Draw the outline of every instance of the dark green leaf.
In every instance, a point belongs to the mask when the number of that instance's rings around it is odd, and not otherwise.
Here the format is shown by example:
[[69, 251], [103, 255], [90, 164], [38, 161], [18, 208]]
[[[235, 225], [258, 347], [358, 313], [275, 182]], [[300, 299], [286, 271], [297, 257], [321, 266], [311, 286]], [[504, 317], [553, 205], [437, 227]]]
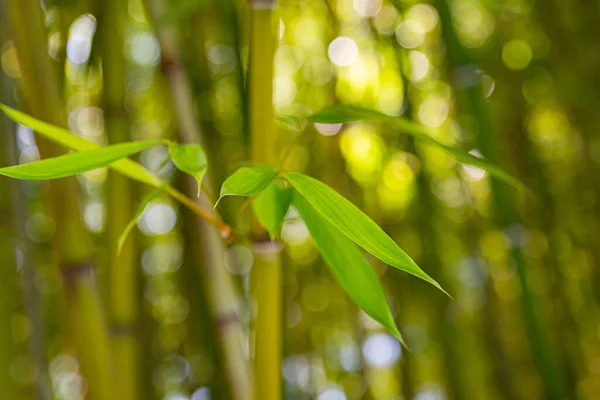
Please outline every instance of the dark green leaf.
[[365, 109], [357, 106], [337, 104], [326, 108], [310, 116], [308, 121], [323, 123], [340, 123], [364, 120], [389, 123], [398, 128], [403, 132], [426, 144], [437, 148], [449, 154], [459, 162], [477, 167], [482, 169], [494, 176], [519, 189], [529, 191], [520, 181], [501, 168], [486, 160], [475, 156], [462, 150], [449, 146], [438, 141], [429, 134], [425, 128], [402, 117], [398, 117], [390, 116], [374, 110]]
[[239, 196], [253, 196], [262, 192], [279, 173], [272, 167], [267, 165], [255, 168], [253, 167], [243, 167], [239, 169], [226, 179], [222, 186], [218, 203], [223, 197], [232, 195]]
[[261, 194], [257, 196], [252, 203], [252, 208], [257, 220], [267, 231], [272, 239], [276, 237], [283, 223], [284, 218], [288, 210], [291, 200], [292, 191], [282, 187], [275, 182], [271, 182]]
[[375, 222], [349, 201], [325, 184], [303, 174], [295, 173], [286, 173], [282, 176], [307, 200], [322, 217], [358, 245], [385, 263], [416, 276], [432, 284], [446, 293], [437, 282], [427, 275]]
[[193, 176], [197, 182], [198, 188], [198, 197], [200, 193], [202, 182], [207, 170], [207, 158], [202, 146], [195, 144], [170, 144], [170, 156], [173, 162], [178, 169]]
[[125, 242], [128, 236], [142, 214], [146, 207], [164, 191], [167, 185], [165, 184], [156, 188], [144, 198], [137, 209], [135, 214], [124, 229], [120, 236], [119, 235], [117, 253], [120, 253]]
[[124, 143], [77, 152], [57, 157], [9, 167], [0, 168], [0, 175], [4, 175], [12, 178], [27, 180], [39, 180], [52, 179], [70, 176], [106, 166], [118, 160], [141, 151], [149, 147], [163, 143], [159, 141], [141, 141]]
[[323, 218], [319, 214], [315, 208], [309, 204], [303, 196], [296, 193], [294, 197], [294, 204], [305, 223], [321, 255], [339, 284], [359, 307], [375, 320], [388, 329], [403, 343], [402, 337], [396, 326], [388, 304], [383, 291], [376, 275], [360, 250], [351, 240]]

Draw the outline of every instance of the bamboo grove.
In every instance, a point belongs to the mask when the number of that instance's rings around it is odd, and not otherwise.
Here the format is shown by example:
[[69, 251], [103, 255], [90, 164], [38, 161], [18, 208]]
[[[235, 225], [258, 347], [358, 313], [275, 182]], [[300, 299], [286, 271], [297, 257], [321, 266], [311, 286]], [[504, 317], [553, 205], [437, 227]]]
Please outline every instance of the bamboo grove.
[[600, 105], [600, 3], [592, 1], [389, 0], [0, 0], [0, 399], [52, 400], [206, 400], [210, 399], [271, 400], [598, 399], [600, 391], [600, 121], [596, 108]]

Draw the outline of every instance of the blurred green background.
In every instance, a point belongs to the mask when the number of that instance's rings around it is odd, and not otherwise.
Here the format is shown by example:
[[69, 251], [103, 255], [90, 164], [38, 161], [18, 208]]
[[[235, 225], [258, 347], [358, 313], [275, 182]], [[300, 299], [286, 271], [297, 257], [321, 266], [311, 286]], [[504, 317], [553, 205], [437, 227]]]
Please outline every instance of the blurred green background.
[[[423, 282], [370, 259], [388, 295], [396, 321], [410, 348], [410, 353], [350, 301], [322, 262], [303, 222], [292, 209], [283, 228], [283, 374], [285, 399], [351, 400], [534, 399], [600, 399], [600, 113], [600, 2], [588, 0], [439, 0], [434, 2], [370, 0], [279, 0], [272, 25], [277, 39], [273, 101], [278, 118], [278, 149], [291, 149], [284, 167], [320, 178], [364, 210], [428, 273], [454, 297], [450, 299]], [[138, 221], [124, 298], [111, 291], [111, 239], [106, 227], [116, 211], [107, 205], [111, 193], [134, 207], [150, 189], [127, 181], [122, 189], [108, 190], [106, 169], [81, 174], [62, 194], [82, 206], [56, 215], [50, 205], [60, 200], [48, 183], [0, 180], [0, 309], [0, 399], [89, 399], [88, 376], [82, 369], [73, 326], [87, 314], [69, 311], [79, 293], [70, 282], [88, 273], [58, 268], [54, 256], [58, 240], [76, 251], [84, 246], [81, 237], [60, 237], [60, 226], [82, 218], [97, 267], [90, 281], [97, 285], [109, 323], [109, 339], [124, 334], [136, 347], [134, 372], [139, 383], [136, 398], [174, 400], [234, 399], [223, 376], [219, 323], [209, 317], [211, 282], [195, 252], [202, 243], [192, 232], [189, 213], [165, 195], [152, 202]], [[173, 138], [184, 116], [197, 125], [208, 151], [214, 187], [248, 160], [246, 69], [248, 57], [248, 6], [236, 0], [47, 0], [0, 0], [0, 96], [3, 103], [24, 109], [41, 119], [68, 127], [72, 132], [94, 142]], [[387, 125], [374, 123], [316, 124], [303, 122], [308, 115], [334, 103], [353, 104], [410, 119], [428, 128], [437, 140], [485, 157], [508, 170], [534, 192], [531, 197], [495, 180], [482, 170], [460, 164], [439, 150], [421, 145]], [[251, 355], [253, 302], [249, 295], [249, 275], [254, 260], [250, 247], [242, 241], [225, 249], [224, 263], [241, 324], [237, 333], [245, 359]], [[50, 153], [30, 130], [2, 118], [2, 165], [28, 162]], [[139, 161], [165, 178], [176, 174], [161, 147], [142, 152]], [[249, 230], [249, 219], [238, 215], [243, 200], [227, 198], [219, 208], [225, 220], [243, 232]], [[106, 339], [93, 330], [87, 333], [91, 349]], [[117, 126], [124, 136], [111, 140], [108, 126]], [[206, 244], [205, 251], [221, 251]]]

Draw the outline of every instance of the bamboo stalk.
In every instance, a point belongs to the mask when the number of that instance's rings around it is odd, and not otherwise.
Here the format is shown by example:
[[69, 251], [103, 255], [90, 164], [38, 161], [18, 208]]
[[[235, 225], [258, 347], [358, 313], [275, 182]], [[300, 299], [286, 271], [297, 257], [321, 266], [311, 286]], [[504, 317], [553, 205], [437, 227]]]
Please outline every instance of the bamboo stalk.
[[[225, 267], [224, 260], [225, 244], [221, 238], [229, 232], [218, 231], [204, 220], [197, 218], [195, 222], [199, 240], [198, 244], [188, 244], [196, 247], [201, 261], [199, 268], [203, 294], [206, 299], [214, 329], [213, 335], [218, 345], [218, 351], [231, 398], [242, 400], [251, 399], [247, 360], [242, 351], [242, 339], [245, 334], [238, 317], [237, 293], [233, 282]], [[186, 71], [180, 60], [177, 32], [171, 26], [160, 24], [157, 31], [163, 57], [163, 72], [168, 82], [172, 101], [176, 112], [179, 139], [183, 143], [202, 143], [201, 132], [194, 114], [192, 93]], [[159, 20], [164, 15], [165, 5], [162, 0], [148, 0], [147, 5], [153, 20]], [[186, 177], [185, 184], [190, 198], [196, 198], [197, 186], [193, 179]], [[206, 196], [202, 197], [193, 203], [196, 207], [201, 206], [208, 209], [212, 207]], [[212, 189], [208, 176], [205, 180], [207, 186]]]
[[[71, 301], [71, 324], [74, 328], [78, 345], [77, 350], [82, 362], [90, 393], [97, 400], [111, 400], [116, 398], [114, 389], [107, 329], [102, 312], [102, 307], [93, 275], [93, 253], [89, 237], [82, 224], [77, 197], [79, 190], [76, 180], [72, 178], [54, 181], [50, 187], [50, 194], [53, 216], [58, 221], [55, 243], [56, 261], [61, 266]], [[60, 126], [64, 126], [64, 118], [60, 88], [56, 76], [55, 66], [47, 53], [46, 34], [44, 30], [44, 15], [39, 3], [34, 0], [16, 1], [7, 1], [7, 10], [21, 67], [24, 102], [28, 112], [32, 115]], [[47, 156], [57, 154], [59, 149], [46, 142], [40, 141], [42, 153]], [[88, 271], [82, 275], [77, 271]]]
[[[538, 314], [536, 302], [529, 285], [529, 280], [527, 272], [527, 264], [520, 245], [515, 243], [510, 250], [512, 258], [521, 289], [521, 304], [524, 323], [532, 353], [540, 376], [546, 397], [550, 399], [560, 399], [565, 398], [565, 386], [555, 359], [550, 352], [547, 335]], [[465, 108], [469, 110], [476, 119], [479, 125], [478, 145], [482, 152], [491, 162], [501, 165], [502, 160], [492, 136], [492, 126], [486, 105], [483, 100], [483, 91], [480, 84], [468, 84], [454, 81], [455, 89], [464, 102]], [[436, 4], [440, 17], [444, 39], [448, 47], [449, 64], [457, 77], [472, 74], [468, 82], [478, 82], [468, 51], [461, 44], [453, 28], [449, 0], [437, 0]], [[506, 229], [517, 220], [515, 209], [506, 185], [493, 178], [491, 184], [492, 199], [495, 209], [496, 219], [499, 225]]]
[[[282, 341], [281, 245], [276, 241], [270, 241], [263, 229], [254, 223], [253, 242], [254, 263], [251, 273], [251, 295], [255, 302], [254, 332], [255, 336], [253, 368], [253, 391], [255, 399], [278, 400], [282, 398], [281, 363]], [[249, 129], [253, 164], [277, 164], [277, 145], [273, 111], [273, 79], [275, 40], [272, 17], [272, 11], [275, 5], [275, 1], [250, 0], [250, 34], [248, 80], [249, 102]]]
[[[134, 197], [132, 193], [132, 183], [125, 176], [114, 171], [109, 171], [107, 190], [107, 223], [108, 267], [109, 321], [117, 385], [120, 395], [125, 399], [134, 400], [140, 398], [140, 348], [137, 334], [139, 307], [137, 296], [137, 289], [139, 270], [136, 261], [135, 240], [126, 241], [119, 253], [117, 247], [119, 237], [133, 216]], [[109, 143], [114, 144], [130, 140], [130, 128], [128, 112], [125, 107], [126, 95], [126, 61], [122, 50], [125, 45], [124, 30], [128, 13], [127, 3], [117, 0], [105, 0], [99, 19], [99, 33], [101, 45], [103, 88], [103, 105], [105, 125]]]
[[[16, 264], [14, 246], [17, 239], [17, 234], [13, 229], [11, 218], [15, 218], [11, 211], [11, 194], [18, 190], [17, 184], [4, 180], [0, 185], [0, 236], [2, 240], [0, 244], [0, 257], [4, 264], [0, 270], [0, 279], [3, 284], [3, 289], [0, 294], [0, 387], [5, 398], [12, 399], [17, 399], [17, 387], [11, 377], [10, 370], [15, 354], [11, 325], [14, 308], [15, 288], [17, 279], [16, 274]], [[0, 121], [0, 135], [4, 149], [0, 154], [0, 165], [7, 165], [6, 160], [9, 156], [9, 152], [14, 152], [16, 148], [6, 146], [8, 134], [2, 130], [5, 126], [4, 121]], [[0, 75], [0, 95], [4, 92], [2, 77]]]

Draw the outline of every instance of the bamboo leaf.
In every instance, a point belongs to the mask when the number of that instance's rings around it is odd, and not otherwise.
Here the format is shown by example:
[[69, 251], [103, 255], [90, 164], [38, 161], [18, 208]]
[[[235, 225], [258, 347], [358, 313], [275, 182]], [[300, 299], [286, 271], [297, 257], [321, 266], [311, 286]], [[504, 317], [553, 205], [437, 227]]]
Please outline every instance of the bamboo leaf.
[[400, 342], [404, 344], [402, 337], [395, 323], [384, 293], [376, 275], [360, 250], [351, 240], [323, 218], [317, 210], [301, 195], [295, 192], [293, 203], [306, 225], [321, 255], [339, 284], [359, 307], [375, 320], [392, 332]]
[[106, 166], [118, 160], [141, 151], [149, 147], [163, 143], [159, 141], [141, 141], [139, 142], [129, 142], [82, 151], [20, 165], [2, 168], [0, 168], [0, 175], [7, 176], [13, 178], [27, 180], [40, 180], [60, 178], [74, 175], [92, 170], [98, 168]]
[[291, 131], [298, 132], [302, 131], [303, 127], [303, 122], [298, 118], [292, 115], [276, 114], [275, 117], [275, 121], [280, 125]]
[[427, 130], [419, 125], [400, 117], [390, 116], [377, 111], [350, 105], [337, 104], [326, 108], [312, 115], [308, 118], [310, 122], [329, 123], [340, 123], [364, 120], [389, 123], [398, 128], [403, 132], [426, 144], [437, 148], [452, 156], [459, 162], [477, 167], [486, 171], [490, 174], [521, 190], [529, 191], [530, 190], [517, 179], [500, 167], [482, 158], [477, 157], [469, 153], [442, 143], [433, 138], [427, 131]]
[[167, 183], [156, 188], [144, 198], [138, 207], [135, 214], [132, 218], [128, 223], [119, 237], [118, 242], [117, 252], [119, 255], [127, 238], [134, 227], [147, 206], [161, 194], [166, 188]]
[[324, 183], [300, 173], [285, 173], [283, 176], [310, 205], [326, 220], [355, 243], [385, 263], [418, 277], [430, 283], [447, 294], [439, 284], [422, 270], [380, 227], [357, 207]]
[[0, 109], [12, 120], [20, 124], [28, 127], [41, 134], [50, 140], [69, 149], [77, 151], [82, 151], [100, 147], [89, 141], [74, 134], [67, 130], [42, 121], [17, 110], [2, 104], [0, 104]]
[[[22, 125], [29, 127], [39, 134], [54, 142], [74, 151], [84, 151], [101, 147], [64, 129], [42, 121], [10, 107], [0, 104], [0, 109], [10, 118], [14, 121]], [[163, 183], [160, 178], [153, 174], [138, 163], [128, 159], [122, 159], [110, 165], [111, 168], [134, 180], [157, 187]]]
[[282, 187], [275, 182], [271, 182], [256, 198], [252, 203], [252, 208], [257, 220], [267, 231], [272, 239], [276, 237], [283, 223], [284, 218], [289, 208], [292, 198], [292, 193], [291, 189], [287, 189]]
[[173, 144], [169, 146], [170, 148], [170, 156], [173, 162], [178, 169], [193, 176], [197, 182], [198, 190], [198, 197], [200, 194], [202, 182], [207, 170], [207, 158], [202, 146], [195, 144]]
[[238, 196], [253, 196], [262, 192], [279, 173], [271, 166], [265, 165], [257, 168], [251, 167], [243, 167], [239, 169], [226, 179], [221, 188], [220, 196], [217, 203], [224, 197], [233, 195]]

